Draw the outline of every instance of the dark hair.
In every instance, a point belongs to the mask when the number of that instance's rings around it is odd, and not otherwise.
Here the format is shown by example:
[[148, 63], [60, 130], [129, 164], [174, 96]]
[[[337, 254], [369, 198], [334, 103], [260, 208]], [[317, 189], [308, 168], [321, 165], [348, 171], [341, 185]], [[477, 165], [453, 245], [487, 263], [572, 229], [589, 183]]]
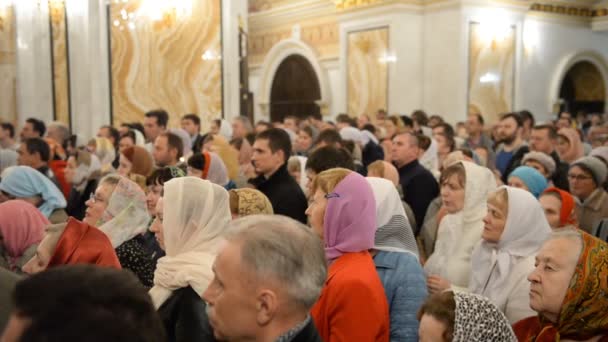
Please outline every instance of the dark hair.
[[480, 113], [475, 113], [470, 115], [475, 116], [478, 121], [481, 125], [484, 125], [485, 123], [485, 121], [483, 117]]
[[354, 119], [349, 116], [349, 115], [345, 113], [340, 113], [336, 118], [336, 122], [339, 123], [344, 123], [354, 127], [356, 127], [356, 123]]
[[132, 129], [128, 129], [130, 130], [128, 131], [122, 135], [120, 139], [127, 138], [133, 139], [132, 140], [135, 145], [136, 141], [136, 137], [135, 133]]
[[[170, 167], [164, 167], [154, 170], [151, 175], [147, 177], [146, 182], [146, 186], [158, 185], [163, 186], [164, 184], [172, 179], [181, 177], [186, 175], [186, 171], [184, 170], [182, 166], [174, 166]], [[175, 174], [175, 169], [181, 169], [182, 175]]]
[[230, 140], [229, 144], [238, 150], [239, 150], [243, 147], [242, 146], [244, 139], [242, 138], [235, 138]]
[[406, 115], [401, 115], [400, 118], [404, 125], [405, 126], [410, 128], [414, 126], [414, 122], [411, 118]]
[[195, 169], [200, 170], [204, 170], [206, 161], [205, 157], [203, 153], [195, 153], [188, 159], [187, 164], [189, 166]]
[[0, 124], [2, 128], [2, 129], [10, 131], [9, 132], [9, 134], [10, 138], [14, 138], [15, 134], [15, 130], [13, 125], [12, 124], [7, 122], [4, 122]]
[[189, 120], [193, 122], [196, 126], [200, 126], [200, 121], [201, 123], [199, 116], [195, 114], [191, 113], [192, 114], [187, 114], [182, 117], [182, 120]]
[[133, 122], [125, 125], [131, 129], [139, 131], [142, 135], [146, 134], [144, 132], [144, 128], [142, 124], [138, 122]]
[[35, 118], [28, 118], [25, 123], [30, 123], [32, 126], [33, 130], [39, 133], [40, 137], [44, 136], [46, 132], [46, 126], [44, 122]]
[[503, 114], [500, 118], [500, 121], [507, 120], [505, 119], [511, 118], [516, 121], [517, 127], [523, 127], [523, 121], [521, 117], [518, 113], [512, 112], [510, 113]]
[[168, 112], [162, 109], [157, 109], [159, 110], [153, 110], [146, 113], [145, 112], [145, 117], [150, 118], [155, 118], [156, 120], [157, 125], [163, 127], [167, 127], [168, 122], [169, 118]]
[[[462, 148], [455, 149], [455, 151], [459, 151], [464, 155], [472, 159], [474, 159], [474, 154], [472, 150], [468, 148], [464, 147], [460, 147]], [[481, 147], [487, 150], [488, 149], [484, 147], [486, 146], [478, 146]]]
[[426, 151], [430, 147], [432, 140], [431, 142], [431, 138], [423, 134], [417, 134], [418, 142], [418, 147], [423, 150]]
[[261, 125], [266, 127], [266, 129], [269, 129], [273, 127], [273, 125], [269, 122], [261, 120], [259, 121], [254, 125], [256, 126]]
[[455, 133], [454, 129], [450, 124], [443, 122], [432, 128], [434, 129], [439, 127], [443, 128], [443, 134], [449, 139], [454, 139]]
[[532, 127], [533, 130], [547, 130], [549, 135], [550, 139], [554, 140], [557, 139], [557, 135], [558, 136], [556, 128], [552, 125], [548, 124], [540, 124]]
[[284, 152], [284, 162], [287, 162], [290, 156], [292, 148], [291, 140], [288, 134], [285, 130], [278, 128], [272, 128], [258, 134], [256, 137], [256, 141], [261, 139], [268, 140], [268, 144], [273, 154], [280, 150]]
[[321, 131], [318, 136], [314, 144], [315, 145], [320, 144], [318, 143], [324, 142], [328, 145], [333, 145], [340, 144], [340, 146], [343, 142], [342, 139], [340, 135], [336, 130], [332, 129], [326, 129], [322, 131]]
[[300, 120], [299, 118], [293, 115], [288, 115], [284, 117], [283, 122], [286, 122], [284, 121], [290, 119], [295, 121], [297, 126], [299, 124]]
[[120, 139], [120, 134], [118, 130], [114, 127], [109, 125], [105, 125], [100, 128], [103, 128], [108, 129], [111, 137], [114, 139], [115, 144], [119, 144], [118, 143]]
[[300, 131], [303, 132], [310, 137], [313, 138], [313, 131], [311, 127], [309, 126], [305, 126], [301, 128]]
[[322, 121], [323, 119], [322, 115], [319, 113], [315, 112], [310, 114], [307, 116], [310, 118], [312, 118], [316, 120]]
[[159, 136], [165, 137], [167, 138], [169, 149], [173, 148], [177, 150], [177, 159], [180, 159], [183, 155], [183, 150], [184, 148], [182, 139], [177, 135], [173, 133], [169, 132], [164, 132]]
[[355, 171], [354, 161], [350, 153], [344, 149], [331, 146], [326, 146], [317, 149], [312, 152], [308, 158], [306, 164], [305, 169], [309, 169], [318, 174], [326, 170], [334, 168], [344, 168]]
[[255, 141], [256, 137], [256, 133], [252, 132], [245, 134], [245, 139], [250, 143], [248, 144], [253, 145]]
[[425, 301], [418, 311], [417, 316], [419, 322], [422, 318], [422, 316], [426, 314], [443, 323], [446, 328], [443, 334], [443, 339], [446, 341], [452, 341], [453, 337], [456, 311], [456, 303], [454, 297], [454, 293], [451, 291], [446, 291], [429, 296]]
[[365, 130], [371, 132], [372, 134], [376, 134], [376, 128], [373, 124], [367, 123], [369, 124], [365, 124], [362, 128], [362, 130]]
[[421, 126], [427, 126], [429, 120], [428, 116], [425, 111], [421, 110], [415, 110], [411, 115], [412, 120], [417, 123]]
[[[25, 328], [19, 342], [45, 341], [75, 341], [98, 342], [109, 341], [128, 342], [158, 342], [165, 341], [165, 335], [162, 323], [146, 290], [132, 273], [126, 271], [87, 265], [73, 265], [56, 267], [23, 279], [16, 285], [13, 296], [16, 315], [30, 320], [30, 324]], [[50, 295], [40, 295], [46, 292]]]
[[45, 140], [41, 138], [36, 137], [34, 138], [30, 138], [26, 139], [24, 143], [25, 143], [26, 149], [29, 154], [38, 153], [42, 161], [46, 162], [50, 162], [50, 148], [48, 144]]
[[522, 124], [526, 121], [530, 121], [532, 127], [535, 126], [535, 120], [534, 116], [530, 111], [526, 110], [523, 110], [518, 113], [519, 115], [522, 119]]

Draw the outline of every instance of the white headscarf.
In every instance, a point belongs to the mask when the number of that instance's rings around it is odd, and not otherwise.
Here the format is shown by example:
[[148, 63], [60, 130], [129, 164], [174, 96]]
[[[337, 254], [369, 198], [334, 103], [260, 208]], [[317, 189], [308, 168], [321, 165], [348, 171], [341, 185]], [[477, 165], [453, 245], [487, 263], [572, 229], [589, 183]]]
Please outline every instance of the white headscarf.
[[379, 141], [377, 137], [371, 132], [367, 130], [361, 130], [363, 147], [364, 146], [368, 144], [370, 140], [374, 142], [375, 144], [379, 144]]
[[373, 191], [376, 204], [377, 219], [374, 249], [391, 252], [405, 252], [414, 254], [418, 258], [419, 254], [415, 238], [410, 224], [406, 215], [399, 195], [393, 183], [386, 179], [374, 177], [366, 177]]
[[517, 342], [516, 337], [505, 315], [490, 301], [486, 298], [478, 295], [468, 293], [456, 292], [454, 294], [455, 305], [455, 314], [453, 342]]
[[463, 236], [467, 235], [476, 239], [475, 243], [480, 240], [484, 225], [483, 220], [487, 212], [487, 196], [497, 188], [494, 176], [488, 168], [482, 167], [470, 162], [460, 161], [465, 169], [466, 178], [464, 204], [463, 209], [457, 213], [446, 215], [441, 221], [438, 232], [443, 237], [437, 241], [435, 250], [425, 264], [424, 269], [427, 274], [439, 275], [457, 286], [468, 286], [470, 275], [470, 263], [467, 272], [447, 268], [449, 260], [458, 250], [462, 249], [461, 242], [469, 243], [472, 241], [463, 241]]
[[363, 145], [365, 141], [365, 138], [361, 132], [361, 131], [354, 127], [347, 126], [349, 127], [347, 127], [342, 128], [339, 132], [340, 136], [345, 140], [350, 140], [358, 144], [362, 144]]
[[207, 180], [211, 181], [212, 183], [224, 186], [230, 181], [228, 174], [227, 169], [222, 159], [217, 154], [213, 152], [209, 152], [210, 159], [210, 163], [207, 175]]
[[144, 147], [146, 144], [144, 135], [137, 129], [131, 129], [135, 136], [135, 145], [137, 146]]
[[0, 172], [1, 172], [5, 169], [12, 166], [16, 166], [17, 164], [18, 155], [16, 151], [9, 149], [0, 149]]
[[125, 242], [146, 231], [150, 220], [146, 202], [146, 196], [139, 185], [125, 177], [116, 175], [110, 177], [121, 177], [113, 191], [109, 200], [108, 205], [100, 220], [101, 224], [98, 228], [107, 235], [111, 242], [113, 247], [117, 248]]
[[432, 173], [437, 173], [439, 169], [438, 146], [437, 142], [431, 137], [431, 143], [429, 147], [419, 159], [419, 163]]
[[[469, 290], [475, 293], [482, 294], [491, 299], [498, 307], [503, 307], [507, 300], [509, 295], [504, 289], [504, 285], [508, 283], [511, 272], [518, 258], [525, 257], [536, 254], [550, 234], [551, 230], [541, 206], [537, 199], [526, 190], [504, 186], [498, 189], [506, 189], [508, 196], [508, 211], [504, 229], [501, 237], [498, 243], [491, 243], [482, 239], [475, 248], [472, 255], [472, 272]], [[492, 273], [496, 275], [488, 281]]]
[[212, 266], [219, 249], [224, 241], [223, 235], [225, 228], [231, 219], [228, 192], [222, 187], [205, 180], [195, 177], [184, 177], [171, 180], [164, 184], [164, 205], [163, 232], [166, 256], [159, 259], [154, 277], [154, 286], [149, 293], [157, 309], [171, 296], [172, 291], [189, 286], [200, 295], [204, 292], [213, 278]]
[[94, 175], [100, 173], [101, 169], [101, 164], [98, 158], [95, 154], [92, 154], [85, 150], [79, 150], [75, 157], [77, 165], [72, 181], [72, 184], [77, 191], [82, 192], [86, 188], [88, 180], [92, 179]]
[[233, 130], [231, 125], [227, 120], [223, 119], [222, 118], [221, 123], [219, 129], [219, 134], [224, 137], [227, 141], [231, 141], [233, 134]]
[[299, 160], [300, 168], [300, 175], [299, 184], [301, 188], [304, 191], [305, 195], [307, 192], [308, 178], [306, 175], [306, 170], [305, 165], [306, 167], [307, 158], [302, 156], [293, 156]]

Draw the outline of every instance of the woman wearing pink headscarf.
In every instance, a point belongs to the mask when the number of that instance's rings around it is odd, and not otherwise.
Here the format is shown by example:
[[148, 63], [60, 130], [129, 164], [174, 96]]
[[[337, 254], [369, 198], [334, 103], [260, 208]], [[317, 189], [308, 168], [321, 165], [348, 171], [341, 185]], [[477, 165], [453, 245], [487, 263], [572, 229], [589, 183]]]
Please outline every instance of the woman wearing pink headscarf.
[[558, 131], [558, 142], [556, 148], [556, 150], [561, 160], [566, 163], [570, 164], [584, 156], [584, 147], [582, 142], [581, 137], [577, 130], [573, 128], [563, 128]]
[[349, 170], [337, 168], [325, 171], [316, 176], [312, 186], [313, 199], [307, 211], [312, 228], [320, 236], [325, 246], [326, 259], [329, 264], [328, 277], [319, 299], [311, 311], [314, 322], [323, 341], [327, 342], [338, 341], [389, 341], [389, 315], [387, 301], [381, 281], [376, 271], [374, 262], [369, 252], [374, 246], [376, 226], [376, 206], [373, 191], [366, 179], [358, 174]]
[[11, 200], [0, 204], [0, 266], [4, 267], [12, 271], [21, 272], [21, 267], [28, 262], [36, 252], [37, 246], [43, 238], [45, 227], [50, 224], [47, 218], [35, 207], [30, 203], [20, 200]]

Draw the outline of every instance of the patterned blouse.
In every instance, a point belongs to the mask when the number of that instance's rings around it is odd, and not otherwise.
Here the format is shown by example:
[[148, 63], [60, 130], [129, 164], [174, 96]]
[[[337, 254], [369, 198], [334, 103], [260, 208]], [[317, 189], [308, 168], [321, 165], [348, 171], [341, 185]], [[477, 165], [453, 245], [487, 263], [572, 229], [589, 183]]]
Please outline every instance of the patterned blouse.
[[125, 242], [115, 249], [118, 258], [123, 268], [131, 271], [137, 276], [144, 286], [149, 288], [153, 286], [154, 270], [154, 262], [149, 258], [140, 242], [138, 242], [136, 238], [134, 238]]

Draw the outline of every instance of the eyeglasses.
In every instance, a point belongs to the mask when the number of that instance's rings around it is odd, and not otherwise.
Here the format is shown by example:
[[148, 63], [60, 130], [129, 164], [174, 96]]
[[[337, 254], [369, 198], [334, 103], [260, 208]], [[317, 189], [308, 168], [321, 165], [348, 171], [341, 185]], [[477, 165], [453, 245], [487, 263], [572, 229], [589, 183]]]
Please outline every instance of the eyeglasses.
[[582, 181], [590, 179], [592, 179], [592, 177], [581, 174], [577, 175], [573, 174], [568, 174], [568, 179], [573, 180]]
[[93, 193], [91, 193], [89, 199], [90, 201], [91, 199], [92, 203], [103, 202], [103, 199], [102, 199], [98, 197]]
[[324, 198], [328, 199], [335, 198], [340, 198], [340, 195], [337, 193], [331, 193], [324, 195]]

